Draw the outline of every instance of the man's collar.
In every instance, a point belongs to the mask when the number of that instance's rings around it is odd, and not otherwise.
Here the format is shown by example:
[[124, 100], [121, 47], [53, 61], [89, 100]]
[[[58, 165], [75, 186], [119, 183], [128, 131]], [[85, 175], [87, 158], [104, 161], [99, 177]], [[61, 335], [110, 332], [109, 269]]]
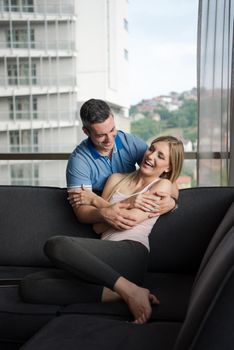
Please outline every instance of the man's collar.
[[[93, 143], [90, 138], [88, 138], [87, 143], [88, 148], [93, 158], [96, 159], [103, 157], [96, 149]], [[117, 134], [115, 138], [115, 142], [114, 146], [113, 153], [115, 153], [123, 147], [122, 141], [121, 140], [118, 134]]]

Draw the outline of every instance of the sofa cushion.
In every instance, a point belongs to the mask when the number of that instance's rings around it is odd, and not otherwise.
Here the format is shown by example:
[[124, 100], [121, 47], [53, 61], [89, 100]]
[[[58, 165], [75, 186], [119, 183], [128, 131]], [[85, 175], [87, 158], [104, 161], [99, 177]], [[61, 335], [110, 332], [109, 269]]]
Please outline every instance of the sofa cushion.
[[[151, 273], [146, 276], [145, 287], [149, 288], [160, 300], [160, 305], [152, 305], [152, 310], [151, 321], [163, 321], [182, 322], [185, 317], [190, 296], [193, 280], [193, 276], [189, 275], [163, 274]], [[132, 320], [132, 316], [129, 311], [127, 305], [121, 301], [110, 303], [79, 303], [66, 306], [61, 308], [61, 314], [72, 314], [97, 315], [107, 316], [118, 319]]]
[[34, 273], [41, 271], [45, 271], [49, 268], [45, 267], [35, 267], [15, 266], [0, 266], [0, 286], [3, 285], [7, 285], [18, 284], [22, 278], [29, 274]]
[[217, 228], [234, 199], [234, 187], [215, 187], [203, 188], [199, 187], [180, 190], [179, 203], [179, 208], [174, 212], [161, 216], [153, 228], [149, 238], [151, 250], [149, 264], [149, 271], [163, 272], [188, 273], [197, 272], [203, 256], [209, 243]]
[[12, 342], [1, 342], [0, 340], [0, 349], [3, 350], [19, 350], [22, 345], [22, 343]]
[[180, 321], [184, 320], [186, 314], [187, 308], [189, 301], [194, 279], [194, 275], [187, 274], [163, 273], [147, 273], [146, 276], [144, 286], [153, 292], [160, 300], [160, 304], [153, 306], [152, 320], [171, 321]]
[[[47, 269], [47, 271], [43, 271], [30, 274], [21, 280], [19, 285], [19, 289], [22, 300], [29, 303], [63, 305], [71, 304], [78, 302], [82, 303], [87, 302], [87, 303], [99, 300], [101, 300], [102, 287], [92, 284], [88, 284], [79, 280], [75, 277], [67, 272], [57, 269]], [[82, 294], [84, 299], [80, 299]], [[82, 289], [82, 293], [80, 293], [80, 289]]]
[[96, 238], [90, 225], [83, 225], [78, 222], [67, 200], [67, 193], [66, 189], [47, 187], [11, 186], [0, 186], [0, 222], [1, 226], [0, 233], [0, 265], [45, 266], [51, 265], [49, 261], [43, 253], [43, 247], [46, 240], [53, 235], [76, 235]]
[[54, 305], [41, 305], [27, 304], [22, 302], [19, 296], [18, 291], [18, 287], [14, 286], [9, 286], [7, 287], [0, 287], [0, 342], [24, 342], [30, 337], [46, 323], [57, 315], [59, 311], [59, 307]]
[[[67, 314], [71, 313], [84, 314], [109, 315], [116, 318], [120, 318], [128, 320], [133, 319], [126, 304], [121, 301], [109, 303], [94, 302], [93, 297], [93, 291], [94, 285], [91, 285], [92, 290], [91, 297], [89, 297], [89, 285], [84, 285], [87, 291], [86, 300], [80, 300], [78, 296], [80, 295], [79, 290], [81, 282], [72, 276], [61, 270], [49, 270], [29, 275], [21, 281], [20, 289], [23, 300], [33, 303], [37, 303], [61, 305], [70, 304], [61, 308], [61, 313]], [[191, 290], [194, 278], [194, 275], [172, 274], [167, 274], [147, 273], [144, 286], [150, 289], [160, 300], [160, 305], [154, 305], [151, 320], [161, 320], [180, 321], [184, 319]], [[97, 288], [99, 293], [100, 289], [98, 286]]]
[[171, 350], [181, 325], [177, 323], [149, 323], [142, 325], [138, 325], [118, 320], [113, 320], [99, 317], [74, 315], [68, 315], [56, 318], [41, 330], [20, 349], [23, 350], [62, 350], [66, 349], [73, 350], [88, 350], [92, 349], [103, 350], [143, 350], [141, 349], [150, 350], [160, 349], [167, 350]]

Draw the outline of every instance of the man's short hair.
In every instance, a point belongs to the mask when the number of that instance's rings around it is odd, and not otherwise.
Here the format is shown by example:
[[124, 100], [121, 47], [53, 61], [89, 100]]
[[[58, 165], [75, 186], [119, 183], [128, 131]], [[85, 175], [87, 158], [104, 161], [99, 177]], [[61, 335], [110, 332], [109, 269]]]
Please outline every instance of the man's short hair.
[[114, 116], [109, 106], [105, 101], [98, 99], [90, 99], [83, 104], [80, 110], [80, 116], [84, 127], [88, 129], [89, 129], [90, 125], [94, 124], [95, 123], [100, 123], [104, 122], [110, 115]]

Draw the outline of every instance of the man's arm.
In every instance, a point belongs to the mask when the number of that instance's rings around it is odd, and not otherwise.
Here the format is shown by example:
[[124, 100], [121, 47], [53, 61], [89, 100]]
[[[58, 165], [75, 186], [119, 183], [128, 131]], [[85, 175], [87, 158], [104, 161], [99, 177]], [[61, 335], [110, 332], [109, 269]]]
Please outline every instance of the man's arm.
[[161, 200], [159, 204], [158, 213], [161, 215], [171, 211], [176, 208], [177, 204], [177, 200], [179, 196], [179, 192], [178, 187], [176, 183], [173, 183], [172, 186], [172, 191], [170, 195], [163, 193], [163, 191], [157, 191], [156, 194], [157, 195], [161, 197]]
[[122, 203], [110, 204], [107, 200], [115, 184], [125, 175], [123, 174], [113, 174], [108, 180], [105, 186], [103, 193], [103, 198], [100, 197], [93, 193], [92, 191], [79, 189], [80, 190], [72, 190], [68, 192], [68, 199], [72, 206], [75, 214], [80, 222], [93, 224], [99, 222], [105, 222], [114, 227], [120, 230], [127, 229], [132, 227], [137, 224], [135, 217], [130, 213], [126, 211], [121, 211], [121, 209], [127, 209], [130, 205], [126, 203]]
[[136, 218], [129, 212], [124, 212], [120, 210], [129, 208], [129, 204], [125, 203], [117, 203], [108, 206], [108, 207], [97, 208], [89, 205], [74, 206], [73, 209], [79, 221], [84, 223], [93, 224], [101, 222], [105, 222], [119, 230], [129, 229], [137, 224]]
[[[120, 208], [121, 213], [126, 212], [131, 213], [132, 218], [134, 218], [135, 216], [136, 224], [138, 224], [142, 222], [151, 217], [148, 213], [155, 209], [146, 205], [145, 207], [141, 208], [132, 207], [125, 209], [127, 208]], [[165, 179], [162, 179], [155, 183], [149, 191], [149, 195], [153, 195], [155, 198], [154, 192], [160, 193], [161, 192], [168, 195], [169, 196], [171, 196], [172, 192], [172, 184], [169, 180]], [[101, 233], [105, 231], [109, 227], [104, 224], [94, 224], [94, 229], [96, 233]], [[162, 200], [159, 196], [158, 198], [159, 201]], [[154, 218], [157, 215], [153, 215]]]

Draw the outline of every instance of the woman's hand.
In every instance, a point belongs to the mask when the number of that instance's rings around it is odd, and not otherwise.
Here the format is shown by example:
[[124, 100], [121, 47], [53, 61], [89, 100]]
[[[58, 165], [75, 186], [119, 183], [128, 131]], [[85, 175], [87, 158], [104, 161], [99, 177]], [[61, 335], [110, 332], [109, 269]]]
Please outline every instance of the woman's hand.
[[171, 211], [175, 206], [176, 205], [175, 201], [171, 196], [171, 195], [165, 192], [156, 192], [155, 195], [157, 195], [160, 200], [158, 203], [158, 208], [155, 212], [151, 213], [150, 212], [149, 218], [156, 217], [154, 216], [162, 215], [166, 213]]
[[130, 203], [131, 208], [135, 208], [140, 209], [146, 212], [157, 212], [157, 214], [159, 210], [159, 206], [161, 197], [160, 197], [156, 194], [150, 194], [150, 192], [148, 190], [147, 192], [141, 193], [130, 197], [123, 201], [124, 202], [126, 203]]

